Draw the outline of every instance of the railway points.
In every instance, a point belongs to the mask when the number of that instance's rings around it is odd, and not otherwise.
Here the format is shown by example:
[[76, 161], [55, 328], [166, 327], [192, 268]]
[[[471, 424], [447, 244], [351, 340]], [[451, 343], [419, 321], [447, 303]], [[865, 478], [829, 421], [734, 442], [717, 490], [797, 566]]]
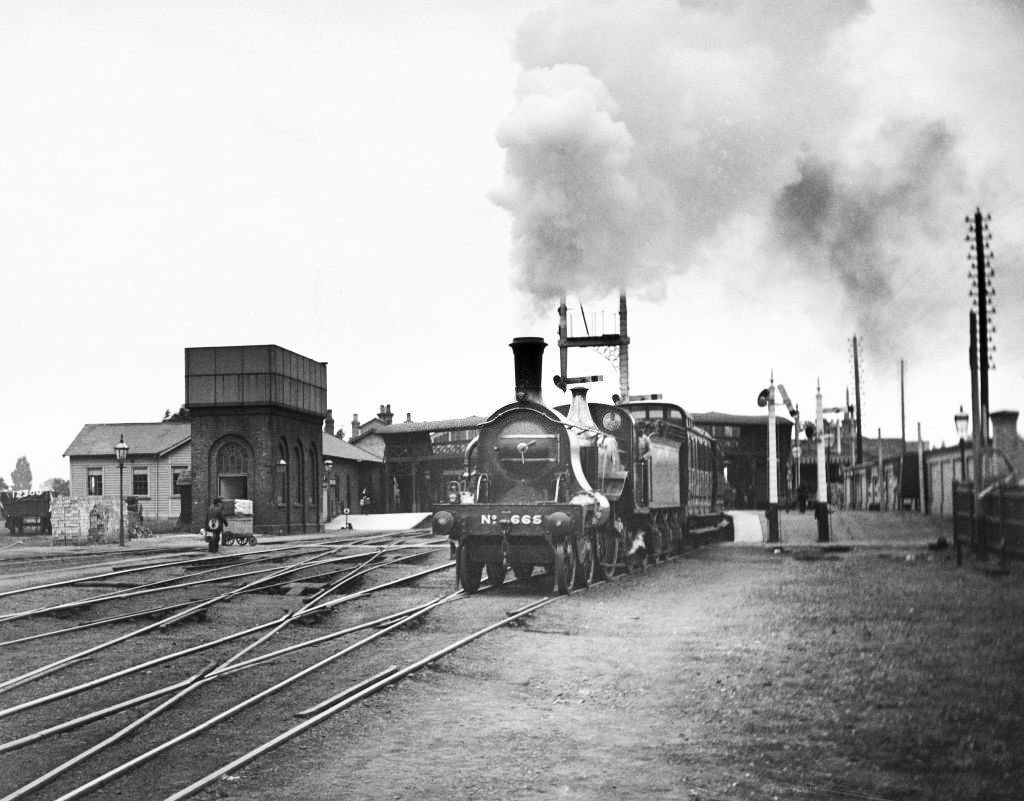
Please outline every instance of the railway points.
[[[363, 677], [353, 676], [347, 692], [327, 691], [334, 679], [324, 685], [319, 700], [307, 691], [305, 703], [294, 710], [304, 721], [283, 733], [256, 725], [251, 731], [266, 731], [266, 738], [237, 759], [248, 759], [387, 686], [473, 640], [522, 617], [551, 601], [540, 583], [510, 579], [485, 612], [494, 617], [481, 633], [465, 632], [451, 643], [420, 636], [443, 605], [462, 600], [446, 543], [421, 530], [374, 537], [349, 537], [316, 546], [267, 552], [254, 551], [226, 566], [211, 558], [199, 571], [203, 585], [187, 581], [190, 566], [177, 559], [98, 575], [125, 577], [155, 571], [154, 580], [140, 582], [139, 587], [173, 593], [233, 582], [237, 585], [208, 598], [183, 601], [54, 626], [56, 611], [78, 618], [93, 613], [92, 607], [134, 603], [141, 594], [130, 589], [94, 597], [88, 602], [67, 601], [15, 611], [0, 619], [1, 646], [21, 664], [46, 641], [67, 640], [59, 659], [26, 667], [0, 682], [0, 694], [11, 700], [0, 711], [0, 753], [15, 764], [39, 764], [36, 772], [14, 771], [18, 784], [0, 780], [4, 801], [28, 797], [50, 784], [67, 799], [88, 795], [92, 789], [129, 771], [137, 756], [114, 757], [117, 764], [98, 775], [86, 776], [136, 737], [153, 740], [147, 761], [172, 748], [202, 749], [206, 730], [215, 730], [225, 720], [343, 657], [386, 638], [407, 641], [399, 648], [387, 647], [389, 657], [420, 651], [384, 676], [378, 668]], [[47, 582], [10, 595], [9, 604], [87, 590], [71, 582]], [[267, 591], [279, 580], [295, 581], [304, 571], [307, 595], [273, 595]], [[153, 731], [165, 729], [161, 720], [188, 717], [187, 730], [159, 741]], [[134, 709], [133, 721], [97, 741], [104, 720], [121, 720]], [[195, 698], [203, 708], [217, 707], [204, 722], [192, 718], [188, 708]], [[183, 648], [167, 650], [169, 632], [195, 641]], [[32, 626], [36, 631], [21, 637], [5, 637], [7, 630]], [[273, 597], [289, 605], [267, 618]], [[271, 559], [287, 564], [253, 570], [253, 565]], [[320, 656], [333, 640], [343, 644], [333, 655]], [[508, 610], [509, 601], [532, 598], [518, 610]], [[262, 602], [234, 606], [253, 592]], [[112, 634], [96, 642], [96, 633], [110, 628]], [[176, 572], [177, 584], [159, 570]], [[313, 618], [313, 627], [291, 625]], [[133, 621], [148, 618], [149, 622], [132, 629]], [[320, 658], [308, 665], [307, 652]], [[485, 598], [490, 584], [479, 587]]]

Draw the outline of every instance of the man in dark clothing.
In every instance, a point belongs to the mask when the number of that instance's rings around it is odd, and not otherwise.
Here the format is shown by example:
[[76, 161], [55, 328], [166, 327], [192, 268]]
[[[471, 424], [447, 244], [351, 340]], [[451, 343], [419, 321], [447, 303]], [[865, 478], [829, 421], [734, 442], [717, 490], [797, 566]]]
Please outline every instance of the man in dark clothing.
[[227, 528], [227, 522], [222, 507], [222, 499], [218, 497], [213, 500], [208, 510], [206, 528], [206, 533], [209, 551], [212, 553], [218, 552], [221, 540]]

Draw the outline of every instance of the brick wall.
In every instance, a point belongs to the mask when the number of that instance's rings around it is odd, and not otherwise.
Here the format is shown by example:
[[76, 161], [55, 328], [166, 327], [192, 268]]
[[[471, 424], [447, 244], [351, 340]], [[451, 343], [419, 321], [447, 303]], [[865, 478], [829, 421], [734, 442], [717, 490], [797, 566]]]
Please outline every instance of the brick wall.
[[[192, 494], [193, 526], [197, 529], [203, 525], [211, 499], [223, 493], [217, 467], [218, 455], [227, 444], [234, 444], [245, 452], [247, 462], [245, 469], [248, 496], [253, 502], [253, 529], [256, 534], [313, 532], [319, 530], [322, 470], [321, 418], [281, 409], [264, 407], [216, 407], [193, 409], [192, 414], [192, 465], [194, 478]], [[282, 479], [289, 480], [297, 490], [288, 502], [280, 503]], [[301, 448], [302, 466], [296, 466], [296, 446]], [[283, 447], [286, 464], [283, 473], [278, 467]]]

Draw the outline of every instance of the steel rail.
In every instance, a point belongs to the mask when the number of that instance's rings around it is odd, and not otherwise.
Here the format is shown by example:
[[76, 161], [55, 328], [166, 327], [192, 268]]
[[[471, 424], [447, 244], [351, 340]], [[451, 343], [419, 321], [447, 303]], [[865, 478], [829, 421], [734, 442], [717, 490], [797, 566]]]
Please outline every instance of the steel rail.
[[[212, 648], [271, 627], [283, 618], [278, 618], [240, 631], [231, 633], [215, 640], [202, 643], [134, 665], [116, 672], [97, 677], [75, 686], [63, 688], [48, 695], [26, 701], [14, 706], [0, 710], [0, 719], [17, 713], [80, 693], [149, 668]], [[304, 615], [310, 615], [329, 610], [340, 605], [366, 596], [375, 592], [415, 580], [424, 576], [450, 568], [455, 563], [450, 562], [402, 577], [328, 601], [306, 610]], [[294, 645], [273, 654], [277, 656], [341, 635], [331, 633], [306, 642]]]
[[[127, 590], [91, 596], [79, 600], [32, 609], [0, 616], [0, 623], [93, 605], [97, 603], [120, 600], [149, 594], [222, 582], [254, 575], [273, 574], [281, 568], [270, 567], [257, 569], [222, 577], [193, 580], [188, 576], [162, 580]], [[215, 570], [229, 569], [238, 565], [229, 565]], [[180, 581], [176, 584], [169, 584], [170, 581]], [[304, 563], [303, 567], [313, 566]]]
[[[225, 582], [254, 575], [271, 574], [282, 569], [270, 567], [251, 570], [222, 577], [190, 580], [194, 577], [183, 576], [173, 577], [142, 585], [133, 589], [91, 596], [75, 601], [27, 610], [0, 616], [0, 623], [93, 605], [97, 603], [120, 600], [155, 593]], [[311, 557], [297, 566], [289, 566], [299, 570], [363, 558], [366, 554], [349, 555], [340, 557], [326, 558], [317, 561]], [[209, 572], [231, 569], [239, 565], [226, 565], [218, 568], [211, 568]]]
[[[113, 569], [109, 572], [25, 587], [0, 592], [0, 598], [31, 592], [68, 586], [88, 581], [108, 579], [113, 575], [123, 575], [184, 565], [194, 565], [202, 562], [221, 559], [225, 557], [200, 557], [188, 559], [154, 563], [121, 569]], [[229, 555], [233, 558], [244, 559], [254, 556], [283, 551], [296, 550], [296, 546], [284, 546], [277, 549], [269, 549], [245, 554]], [[85, 567], [92, 567], [95, 565], [86, 565]], [[1, 622], [6, 617], [0, 617]]]
[[104, 618], [92, 621], [88, 621], [72, 626], [61, 629], [52, 630], [5, 641], [0, 641], [0, 648], [48, 637], [68, 634], [103, 625], [107, 625], [153, 615], [182, 608], [192, 603], [191, 601], [177, 603]]
[[[307, 675], [325, 666], [353, 650], [377, 639], [461, 595], [458, 592], [436, 599], [419, 610], [291, 675], [178, 735], [125, 762], [84, 784], [62, 795], [57, 801], [69, 801], [82, 796], [163, 752], [194, 736], [288, 686]], [[125, 726], [88, 750], [77, 755], [10, 793], [0, 801], [14, 801], [48, 783], [76, 765], [123, 738], [194, 690], [213, 680], [209, 669], [190, 678], [187, 686], [143, 716]]]
[[[184, 788], [167, 797], [162, 801], [179, 801], [192, 795], [230, 772], [239, 768], [340, 711], [392, 684], [410, 674], [500, 627], [506, 626], [513, 621], [567, 596], [553, 596], [541, 600], [514, 615], [491, 624], [403, 668], [360, 690], [348, 695], [291, 728]], [[75, 790], [55, 801], [69, 801], [80, 796]], [[82, 785], [91, 789], [95, 784]], [[115, 769], [119, 773], [124, 771]]]
[[297, 614], [309, 608], [328, 594], [363, 571], [380, 556], [376, 552], [345, 576], [324, 589], [299, 609], [285, 614], [268, 632], [219, 663], [212, 663], [185, 682], [184, 686], [152, 709], [95, 745], [28, 783], [6, 797], [4, 801], [11, 801], [48, 783], [71, 768], [105, 748], [119, 741], [148, 721], [153, 719], [214, 678], [218, 672], [223, 672], [237, 662], [244, 655], [267, 640], [294, 620]]
[[[229, 600], [250, 588], [264, 582], [268, 577], [260, 579], [216, 596], [194, 604], [164, 620], [158, 621], [78, 652], [69, 656], [14, 677], [0, 683], [0, 693], [5, 692], [15, 687], [56, 671], [75, 661], [140, 635], [159, 628], [164, 628], [173, 623], [190, 616], [217, 603]], [[297, 565], [291, 565], [278, 569], [277, 574], [283, 575], [303, 568], [305, 562], [301, 562]]]
[[[65, 721], [27, 735], [0, 744], [0, 753], [16, 750], [41, 739], [71, 730], [171, 693], [187, 685], [189, 678], [176, 683], [130, 698], [70, 720]], [[313, 639], [294, 644], [235, 664], [229, 669], [218, 674], [217, 678], [230, 675], [250, 669], [289, 653], [370, 628], [386, 625], [395, 619], [411, 614], [427, 604], [422, 604], [320, 636]]]

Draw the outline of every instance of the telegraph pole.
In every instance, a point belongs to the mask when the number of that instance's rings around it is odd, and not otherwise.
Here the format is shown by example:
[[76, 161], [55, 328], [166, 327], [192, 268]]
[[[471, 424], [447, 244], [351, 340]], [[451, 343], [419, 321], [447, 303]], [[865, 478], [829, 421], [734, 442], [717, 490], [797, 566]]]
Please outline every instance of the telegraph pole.
[[853, 335], [853, 354], [854, 374], [855, 396], [855, 416], [856, 438], [855, 464], [862, 464], [863, 458], [862, 421], [861, 398], [861, 390], [859, 366], [859, 357], [857, 336]]
[[994, 315], [994, 288], [990, 285], [995, 273], [990, 264], [994, 257], [990, 249], [991, 237], [988, 224], [992, 215], [983, 215], [978, 207], [973, 218], [965, 217], [969, 232], [967, 238], [971, 251], [969, 255], [974, 273], [968, 275], [972, 280], [971, 294], [974, 299], [978, 316], [977, 333], [980, 406], [980, 421], [982, 429], [983, 446], [989, 444], [989, 416], [990, 412], [988, 371], [993, 366], [990, 356], [990, 347], [994, 330], [990, 317]]
[[906, 427], [905, 404], [905, 359], [900, 359], [900, 405], [901, 427], [901, 448], [899, 464], [898, 491], [898, 501], [899, 511], [903, 513], [904, 477], [904, 472], [906, 460]]

